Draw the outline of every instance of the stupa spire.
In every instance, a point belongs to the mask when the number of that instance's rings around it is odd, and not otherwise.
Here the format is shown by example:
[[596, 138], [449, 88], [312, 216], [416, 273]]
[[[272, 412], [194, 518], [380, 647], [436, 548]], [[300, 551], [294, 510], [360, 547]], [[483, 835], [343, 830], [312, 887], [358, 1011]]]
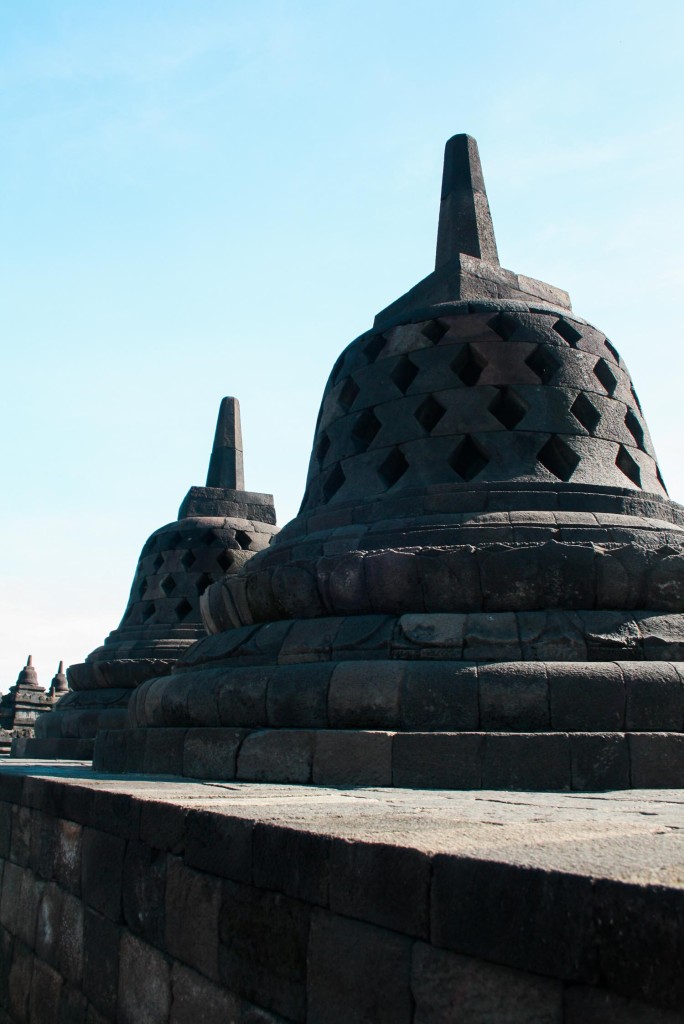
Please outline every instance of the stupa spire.
[[476, 140], [465, 134], [459, 134], [449, 138], [445, 148], [436, 258], [436, 270], [461, 254], [469, 255], [499, 266], [499, 261], [495, 237]]
[[240, 409], [238, 399], [231, 397], [224, 397], [220, 405], [213, 447], [206, 482], [206, 487], [217, 487], [236, 490], [244, 490], [243, 446], [241, 432]]

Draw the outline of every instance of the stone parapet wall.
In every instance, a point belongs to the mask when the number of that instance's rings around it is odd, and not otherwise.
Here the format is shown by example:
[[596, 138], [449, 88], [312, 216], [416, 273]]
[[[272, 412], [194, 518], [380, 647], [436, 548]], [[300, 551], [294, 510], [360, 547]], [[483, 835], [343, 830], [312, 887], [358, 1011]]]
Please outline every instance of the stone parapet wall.
[[[454, 1020], [580, 1024], [619, 1019], [635, 1024], [681, 1024], [684, 987], [680, 890], [654, 862], [650, 872], [661, 870], [659, 885], [642, 884], [646, 858], [630, 870], [611, 864], [604, 878], [585, 851], [583, 869], [569, 870], [558, 853], [522, 858], [507, 846], [512, 830], [521, 836], [526, 815], [511, 805], [495, 830], [498, 800], [470, 811], [463, 803], [452, 816], [460, 794], [409, 799], [412, 806], [383, 806], [381, 792], [310, 790], [308, 814], [301, 793], [282, 787], [219, 787], [164, 780], [101, 781], [83, 771], [68, 779], [31, 777], [31, 768], [0, 774], [0, 849], [2, 877], [0, 908], [0, 1023], [15, 1024], [77, 1020], [86, 1024], [194, 1024], [200, 1014], [204, 1024], [302, 1022], [321, 1024], [445, 1024]], [[634, 807], [638, 825], [610, 823], [614, 834], [651, 840], [644, 808]], [[585, 850], [602, 823], [582, 823], [571, 830]], [[473, 828], [477, 828], [498, 834], [499, 855], [494, 856], [489, 838], [478, 847]], [[661, 834], [673, 826], [659, 805], [653, 811]], [[417, 821], [416, 799], [432, 821]], [[540, 804], [533, 819], [539, 823], [550, 810]]]

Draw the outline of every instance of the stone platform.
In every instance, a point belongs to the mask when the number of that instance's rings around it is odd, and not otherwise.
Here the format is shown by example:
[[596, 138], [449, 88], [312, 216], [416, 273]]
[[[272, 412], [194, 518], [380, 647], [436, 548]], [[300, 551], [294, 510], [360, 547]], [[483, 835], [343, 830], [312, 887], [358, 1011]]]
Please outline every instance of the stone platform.
[[303, 1021], [321, 1024], [428, 1024], [504, 1022], [511, 1024], [673, 1024], [684, 1021], [684, 790], [659, 790], [596, 794], [470, 792], [197, 782], [177, 777], [101, 776], [82, 765], [14, 761], [0, 765], [0, 849], [3, 885], [0, 906], [0, 1021], [18, 1024], [69, 1019], [90, 1024], [156, 1022], [210, 1024]]

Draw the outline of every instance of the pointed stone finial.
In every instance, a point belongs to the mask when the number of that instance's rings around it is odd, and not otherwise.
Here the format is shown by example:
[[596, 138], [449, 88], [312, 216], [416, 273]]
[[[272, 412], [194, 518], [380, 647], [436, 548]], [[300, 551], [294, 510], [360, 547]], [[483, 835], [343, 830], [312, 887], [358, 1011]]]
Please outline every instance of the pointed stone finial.
[[244, 490], [243, 452], [241, 430], [239, 401], [232, 397], [224, 397], [221, 403], [217, 423], [215, 437], [205, 486], [238, 490]]
[[33, 660], [30, 654], [27, 659], [26, 666], [22, 668], [18, 676], [15, 688], [25, 688], [40, 689], [37, 673], [33, 664]]
[[489, 208], [476, 140], [465, 134], [457, 134], [446, 142], [444, 162], [436, 258], [436, 270], [460, 254], [469, 255], [498, 266], [499, 260], [493, 226]]
[[51, 682], [50, 689], [49, 691], [51, 695], [64, 693], [68, 691], [68, 684], [66, 676], [64, 672], [64, 662], [60, 660], [57, 672]]

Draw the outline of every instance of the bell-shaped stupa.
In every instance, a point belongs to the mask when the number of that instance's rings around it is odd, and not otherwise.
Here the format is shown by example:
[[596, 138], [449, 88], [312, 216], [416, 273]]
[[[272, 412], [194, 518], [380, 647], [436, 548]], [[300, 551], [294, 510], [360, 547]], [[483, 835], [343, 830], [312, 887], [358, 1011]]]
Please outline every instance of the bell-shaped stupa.
[[323, 396], [304, 498], [298, 516], [241, 571], [208, 588], [201, 601], [210, 636], [187, 651], [172, 673], [139, 687], [131, 701], [127, 731], [99, 738], [95, 764], [108, 769], [142, 767], [157, 771], [182, 760], [186, 774], [231, 779], [463, 788], [595, 789], [681, 785], [684, 781], [684, 510], [668, 498], [636, 392], [621, 356], [605, 335], [573, 312], [567, 292], [501, 268], [475, 140], [460, 134], [446, 144], [435, 271], [377, 316], [373, 327], [349, 345], [336, 362]]
[[235, 398], [225, 397], [221, 403], [205, 487], [191, 487], [181, 505], [177, 520], [154, 531], [141, 550], [127, 606], [120, 624], [83, 663], [70, 665], [67, 671], [71, 691], [62, 698], [52, 714], [37, 721], [36, 738], [28, 744], [24, 757], [91, 757], [97, 729], [122, 727], [126, 720], [126, 709], [132, 690], [146, 680], [168, 673], [178, 658], [206, 632], [200, 614], [200, 596], [207, 587], [227, 574], [238, 571], [254, 554], [267, 546], [277, 529], [272, 495], [245, 491], [239, 403]]

